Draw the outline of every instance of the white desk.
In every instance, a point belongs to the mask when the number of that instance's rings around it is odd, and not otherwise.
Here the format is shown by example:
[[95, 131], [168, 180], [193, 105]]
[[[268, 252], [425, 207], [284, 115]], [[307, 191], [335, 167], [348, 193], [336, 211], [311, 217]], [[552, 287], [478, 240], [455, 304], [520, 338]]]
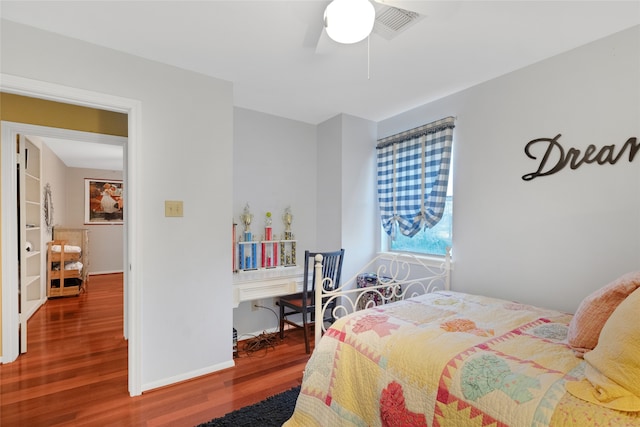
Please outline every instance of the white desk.
[[262, 269], [250, 271], [240, 271], [233, 274], [233, 307], [237, 308], [240, 302], [274, 297], [301, 292], [303, 288], [303, 266], [296, 266], [294, 267], [278, 267], [271, 269]]

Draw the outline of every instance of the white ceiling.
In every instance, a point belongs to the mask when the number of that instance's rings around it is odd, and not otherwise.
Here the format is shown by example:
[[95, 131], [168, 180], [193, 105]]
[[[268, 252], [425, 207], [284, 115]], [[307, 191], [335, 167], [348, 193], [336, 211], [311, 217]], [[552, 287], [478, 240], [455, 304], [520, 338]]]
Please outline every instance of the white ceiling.
[[640, 0], [612, 1], [411, 1], [385, 0], [390, 4], [398, 4], [425, 14], [425, 18], [390, 41], [373, 33], [368, 47], [366, 40], [353, 45], [338, 45], [322, 35], [322, 17], [327, 1], [211, 1], [11, 1], [1, 0], [0, 13], [3, 18], [233, 82], [235, 106], [314, 124], [320, 123], [342, 112], [374, 121], [381, 120], [630, 27], [640, 24]]
[[39, 137], [64, 163], [67, 167], [99, 169], [114, 171], [119, 171], [123, 170], [123, 145], [90, 142], [49, 137]]

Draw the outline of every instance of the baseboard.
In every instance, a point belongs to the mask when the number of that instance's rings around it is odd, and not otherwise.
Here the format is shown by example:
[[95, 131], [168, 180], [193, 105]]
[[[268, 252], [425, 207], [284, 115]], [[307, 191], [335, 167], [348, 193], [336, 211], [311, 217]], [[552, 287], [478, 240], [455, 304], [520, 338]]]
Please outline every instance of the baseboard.
[[143, 392], [175, 384], [219, 371], [225, 369], [230, 368], [235, 366], [235, 362], [232, 360], [198, 370], [189, 372], [179, 375], [148, 383], [142, 385], [141, 390]]
[[113, 271], [109, 271], [93, 272], [88, 273], [89, 276], [99, 275], [118, 274], [122, 274], [123, 272], [123, 270], [117, 270]]

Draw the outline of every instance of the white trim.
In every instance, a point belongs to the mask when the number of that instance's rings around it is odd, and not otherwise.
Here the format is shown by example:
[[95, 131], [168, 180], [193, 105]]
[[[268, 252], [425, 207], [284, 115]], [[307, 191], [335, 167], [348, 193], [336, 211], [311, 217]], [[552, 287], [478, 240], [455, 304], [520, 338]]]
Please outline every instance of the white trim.
[[2, 92], [15, 94], [54, 101], [123, 113], [128, 113], [137, 103], [139, 108], [140, 102], [135, 100], [71, 87], [7, 74], [0, 74], [0, 88]]
[[3, 121], [3, 125], [6, 124], [13, 128], [18, 130], [17, 133], [24, 134], [31, 136], [47, 137], [84, 142], [115, 145], [126, 146], [127, 142], [127, 138], [118, 136], [94, 133], [74, 130], [22, 123]]
[[174, 376], [144, 384], [142, 391], [147, 391], [189, 380], [233, 367], [235, 366], [235, 362], [233, 360], [221, 363], [205, 368], [200, 369]]
[[[128, 380], [130, 396], [141, 395], [141, 307], [141, 269], [137, 268], [142, 252], [142, 239], [139, 219], [142, 215], [142, 205], [139, 200], [138, 182], [141, 175], [141, 165], [138, 160], [141, 159], [141, 113], [142, 105], [139, 100], [124, 98], [106, 94], [0, 73], [0, 90], [4, 92], [118, 112], [128, 114], [128, 140], [124, 166], [127, 182], [126, 190], [128, 202], [125, 206], [126, 227], [125, 234], [127, 241], [125, 249], [125, 316], [127, 327], [125, 335], [129, 339], [128, 348]], [[5, 264], [5, 236], [10, 236], [11, 217], [5, 220], [5, 215], [12, 215], [11, 210], [3, 202], [2, 217], [3, 253], [3, 283], [5, 278], [5, 271], [12, 263]], [[4, 309], [5, 302], [10, 306], [12, 298], [6, 301], [3, 285], [3, 354], [5, 350], [5, 321], [13, 322], [12, 316], [13, 310], [5, 313]], [[2, 191], [2, 201], [11, 196]], [[5, 171], [3, 155], [2, 172], [3, 184]], [[18, 283], [13, 276], [14, 280], [7, 283]], [[10, 278], [12, 272], [7, 272]]]
[[19, 322], [18, 299], [18, 267], [14, 264], [18, 257], [17, 247], [18, 237], [17, 229], [14, 225], [18, 223], [16, 206], [17, 194], [16, 154], [15, 143], [4, 143], [4, 141], [12, 141], [9, 127], [2, 125], [1, 146], [1, 162], [2, 210], [1, 214], [2, 222], [2, 359], [2, 363], [8, 363], [14, 361], [19, 356], [19, 341], [18, 336]]

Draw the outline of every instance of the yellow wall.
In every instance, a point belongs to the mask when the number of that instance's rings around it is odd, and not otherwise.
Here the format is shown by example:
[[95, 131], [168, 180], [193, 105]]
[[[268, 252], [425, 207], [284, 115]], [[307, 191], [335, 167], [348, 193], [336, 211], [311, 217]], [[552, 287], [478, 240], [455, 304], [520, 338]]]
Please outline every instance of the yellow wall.
[[[126, 137], [128, 133], [128, 118], [126, 114], [96, 109], [6, 93], [0, 93], [0, 120], [14, 122], [58, 128]], [[0, 356], [2, 353], [2, 295], [0, 291]], [[0, 261], [0, 278], [2, 273], [2, 266]], [[0, 240], [2, 238], [0, 222]], [[2, 208], [0, 203], [0, 213]], [[0, 249], [0, 259], [2, 254]]]
[[7, 121], [90, 132], [127, 137], [128, 123], [126, 114], [55, 102], [46, 100], [5, 93], [0, 93], [0, 120]]

